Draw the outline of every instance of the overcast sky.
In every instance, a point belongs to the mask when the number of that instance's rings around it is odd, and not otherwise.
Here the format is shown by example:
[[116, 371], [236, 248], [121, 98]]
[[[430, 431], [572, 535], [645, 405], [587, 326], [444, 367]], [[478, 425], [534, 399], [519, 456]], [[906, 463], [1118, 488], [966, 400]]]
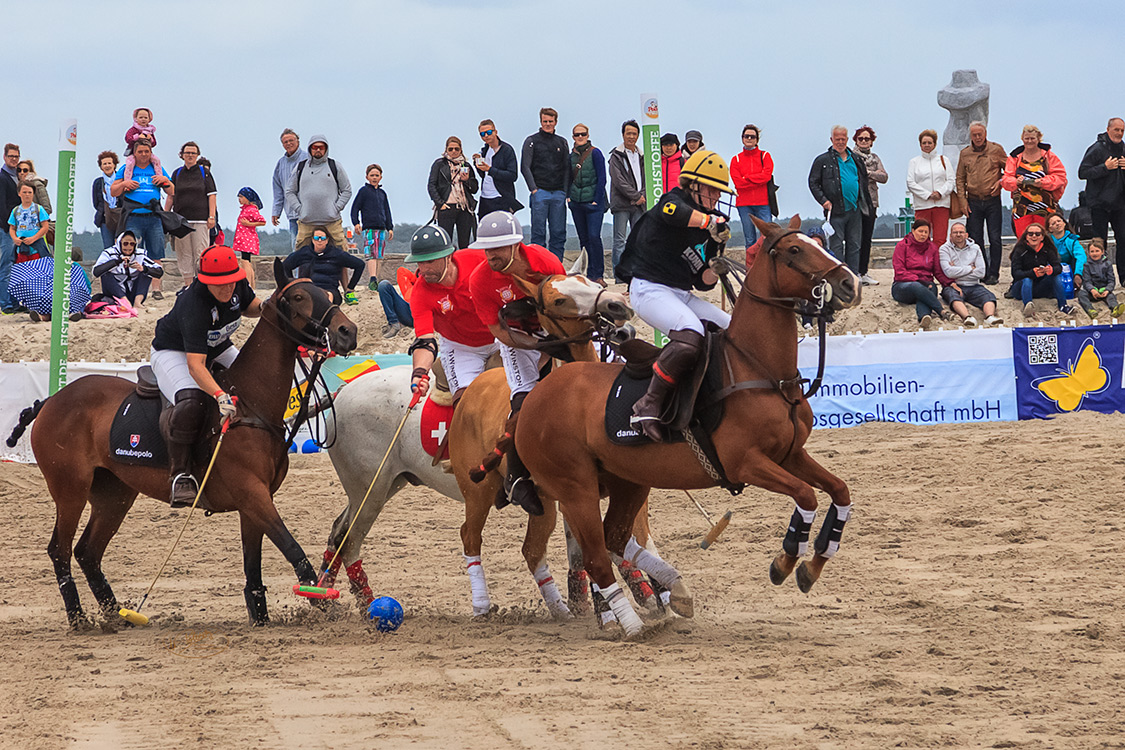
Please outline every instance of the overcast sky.
[[121, 152], [134, 107], [152, 108], [160, 158], [174, 168], [181, 143], [194, 139], [214, 164], [221, 220], [228, 228], [237, 214], [236, 190], [252, 185], [269, 207], [271, 173], [280, 152], [279, 131], [292, 126], [303, 138], [322, 132], [358, 190], [367, 163], [380, 162], [396, 221], [423, 222], [431, 216], [425, 178], [451, 133], [479, 149], [476, 124], [486, 116], [496, 120], [501, 138], [517, 148], [538, 126], [538, 108], [549, 105], [560, 112], [560, 134], [581, 120], [604, 153], [620, 142], [620, 122], [639, 115], [641, 93], [658, 93], [663, 131], [702, 130], [707, 146], [729, 159], [740, 147], [740, 126], [751, 121], [762, 128], [762, 146], [774, 155], [782, 214], [817, 210], [806, 185], [810, 161], [828, 146], [830, 126], [871, 124], [891, 180], [881, 191], [882, 212], [903, 205], [905, 163], [918, 152], [916, 136], [923, 127], [943, 131], [949, 116], [936, 105], [936, 93], [958, 68], [975, 68], [991, 89], [990, 138], [1011, 150], [1026, 122], [1038, 125], [1065, 165], [1071, 180], [1062, 204], [1076, 204], [1080, 157], [1111, 115], [1125, 115], [1125, 90], [1110, 20], [1120, 17], [1120, 1], [1058, 2], [822, 2], [594, 2], [396, 0], [323, 2], [202, 0], [137, 4], [105, 0], [37, 0], [31, 22], [8, 27], [11, 42], [0, 49], [9, 81], [0, 119], [0, 139], [18, 143], [55, 189], [59, 124], [69, 115], [79, 118], [76, 228], [92, 228], [91, 183], [98, 175], [94, 157], [106, 147]]

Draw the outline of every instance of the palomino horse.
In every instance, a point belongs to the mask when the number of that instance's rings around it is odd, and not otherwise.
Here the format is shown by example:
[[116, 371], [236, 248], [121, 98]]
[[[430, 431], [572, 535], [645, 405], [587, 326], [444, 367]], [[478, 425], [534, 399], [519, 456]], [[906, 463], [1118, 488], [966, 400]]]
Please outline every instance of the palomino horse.
[[[464, 500], [466, 519], [460, 532], [471, 581], [473, 612], [478, 615], [490, 612], [492, 605], [480, 562], [482, 531], [502, 480], [498, 472], [489, 472], [479, 485], [469, 479], [469, 473], [492, 448], [503, 429], [509, 410], [509, 390], [502, 370], [488, 370], [476, 379], [461, 399], [450, 430], [450, 453], [454, 476], [434, 465], [419, 441], [421, 408], [410, 414], [378, 480], [371, 486], [373, 475], [403, 414], [409, 368], [405, 366], [368, 374], [344, 387], [335, 400], [336, 440], [328, 451], [350, 503], [333, 524], [322, 567], [327, 566], [339, 547], [336, 569], [342, 560], [353, 591], [364, 607], [372, 597], [360, 556], [363, 542], [389, 498], [408, 484], [427, 486], [453, 499]], [[589, 320], [598, 314], [623, 322], [632, 315], [622, 295], [607, 291], [578, 275], [549, 277], [540, 284], [525, 287], [535, 300], [542, 290], [540, 322], [560, 338], [579, 337], [569, 345], [574, 358], [594, 360], [594, 351], [583, 335], [590, 327]], [[570, 615], [544, 563], [547, 541], [556, 524], [556, 508], [548, 503], [543, 516], [529, 518], [522, 553], [553, 616], [564, 618]], [[647, 518], [638, 513], [636, 536], [656, 554], [647, 532]], [[340, 548], [341, 539], [355, 518], [355, 526]], [[371, 493], [360, 512], [359, 507], [370, 485]], [[333, 580], [338, 570], [331, 570], [325, 582]], [[571, 555], [582, 559], [576, 543]], [[570, 606], [582, 605], [573, 597]]]
[[[766, 240], [734, 307], [730, 326], [724, 336], [725, 415], [711, 438], [730, 481], [758, 486], [793, 497], [798, 507], [782, 550], [771, 568], [771, 579], [778, 584], [793, 570], [806, 546], [817, 501], [813, 487], [827, 492], [834, 502], [815, 545], [816, 555], [802, 566], [797, 579], [803, 591], [809, 589], [834, 551], [851, 505], [847, 485], [813, 461], [804, 449], [813, 421], [797, 367], [796, 303], [803, 299], [841, 309], [859, 303], [860, 285], [858, 277], [799, 231], [799, 217], [794, 217], [787, 229], [754, 219]], [[629, 528], [651, 487], [692, 490], [717, 484], [686, 442], [622, 446], [609, 442], [604, 425], [606, 401], [620, 365], [581, 362], [564, 365], [538, 385], [525, 402], [515, 437], [518, 449], [545, 497], [556, 501], [582, 548], [592, 582], [601, 589], [612, 588], [607, 599], [627, 635], [636, 635], [643, 627], [628, 601], [615, 587], [609, 550], [643, 567], [648, 553], [629, 541]], [[689, 615], [694, 611], [690, 593], [675, 571], [657, 569], [657, 580], [672, 592], [671, 607], [678, 613]], [[609, 489], [609, 506], [603, 522], [599, 508], [599, 483]]]
[[[346, 354], [356, 347], [356, 326], [309, 280], [288, 278], [279, 259], [274, 263], [278, 289], [262, 307], [262, 323], [257, 325], [231, 368], [219, 379], [238, 400], [238, 411], [206, 486], [200, 507], [211, 512], [239, 511], [248, 609], [252, 624], [269, 622], [261, 573], [262, 539], [266, 534], [293, 567], [301, 584], [316, 584], [316, 572], [281, 519], [271, 497], [285, 478], [288, 466], [283, 423], [298, 346]], [[109, 431], [120, 404], [134, 389], [134, 384], [121, 378], [92, 375], [78, 379], [41, 403], [31, 433], [32, 449], [56, 506], [56, 523], [48, 549], [71, 626], [79, 625], [85, 618], [71, 570], [72, 550], [105, 617], [118, 617], [119, 604], [102, 571], [103, 554], [139, 493], [169, 503], [168, 469], [125, 465], [112, 458]], [[87, 502], [92, 507], [89, 520], [76, 546], [72, 542]], [[206, 453], [209, 458], [217, 435], [207, 439]], [[217, 424], [217, 410], [213, 410], [212, 421]]]

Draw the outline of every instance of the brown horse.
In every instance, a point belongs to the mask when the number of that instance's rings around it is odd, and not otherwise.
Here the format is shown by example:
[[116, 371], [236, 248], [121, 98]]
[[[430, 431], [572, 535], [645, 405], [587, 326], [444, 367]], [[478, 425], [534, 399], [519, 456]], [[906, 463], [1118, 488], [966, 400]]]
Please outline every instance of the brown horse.
[[[291, 280], [275, 261], [276, 291], [262, 307], [262, 324], [257, 325], [236, 360], [220, 380], [238, 400], [238, 411], [206, 486], [199, 508], [214, 512], [240, 512], [247, 610], [254, 625], [269, 622], [260, 565], [263, 535], [268, 536], [294, 568], [300, 583], [314, 585], [318, 576], [281, 519], [272, 499], [288, 469], [283, 422], [298, 345], [345, 354], [356, 347], [356, 327], [324, 293], [307, 280]], [[91, 375], [75, 380], [40, 405], [33, 424], [30, 444], [56, 506], [56, 522], [48, 550], [71, 626], [86, 620], [70, 567], [73, 552], [105, 617], [118, 618], [119, 604], [101, 568], [104, 553], [139, 493], [169, 503], [168, 469], [126, 465], [116, 461], [110, 451], [109, 429], [123, 400], [134, 390], [134, 384], [121, 378]], [[72, 542], [87, 503], [92, 507], [89, 520], [76, 546]], [[200, 449], [209, 458], [217, 437], [217, 428]], [[213, 406], [212, 423], [218, 428], [218, 411]]]
[[[859, 277], [800, 232], [799, 218], [794, 217], [788, 229], [754, 219], [766, 240], [737, 300], [723, 342], [725, 350], [724, 387], [738, 386], [726, 393], [724, 417], [711, 438], [729, 479], [793, 497], [798, 507], [781, 552], [771, 568], [771, 579], [779, 584], [794, 568], [804, 552], [817, 501], [813, 487], [827, 492], [834, 502], [815, 545], [816, 555], [802, 566], [797, 579], [803, 591], [809, 589], [834, 551], [851, 505], [847, 485], [812, 460], [804, 449], [813, 421], [797, 368], [796, 303], [805, 299], [838, 309], [859, 304]], [[535, 388], [525, 402], [515, 436], [517, 447], [543, 494], [556, 501], [582, 548], [592, 582], [604, 591], [619, 622], [630, 636], [641, 631], [643, 625], [615, 584], [609, 551], [640, 564], [648, 553], [629, 541], [629, 530], [651, 487], [694, 489], [717, 485], [687, 443], [664, 443], [625, 447], [610, 443], [604, 426], [605, 404], [620, 365], [581, 362], [563, 365]], [[690, 592], [673, 570], [659, 572], [656, 579], [670, 591], [673, 611], [689, 616], [694, 612]], [[599, 507], [599, 484], [609, 489], [609, 506], [603, 522]]]

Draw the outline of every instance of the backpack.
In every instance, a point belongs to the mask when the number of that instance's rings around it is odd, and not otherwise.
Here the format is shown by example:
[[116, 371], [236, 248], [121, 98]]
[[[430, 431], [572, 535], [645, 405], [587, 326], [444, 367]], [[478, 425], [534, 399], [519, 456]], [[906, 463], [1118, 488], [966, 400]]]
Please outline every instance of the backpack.
[[[338, 190], [340, 189], [340, 185], [336, 162], [331, 158], [326, 158], [332, 175]], [[308, 161], [307, 159], [302, 161], [297, 165], [296, 176], [296, 190], [299, 191], [300, 186], [301, 176]]]
[[1085, 191], [1079, 192], [1079, 205], [1070, 212], [1069, 219], [1071, 230], [1078, 236], [1080, 240], [1088, 240], [1093, 239], [1096, 235], [1093, 224], [1091, 208], [1086, 205], [1085, 195]]

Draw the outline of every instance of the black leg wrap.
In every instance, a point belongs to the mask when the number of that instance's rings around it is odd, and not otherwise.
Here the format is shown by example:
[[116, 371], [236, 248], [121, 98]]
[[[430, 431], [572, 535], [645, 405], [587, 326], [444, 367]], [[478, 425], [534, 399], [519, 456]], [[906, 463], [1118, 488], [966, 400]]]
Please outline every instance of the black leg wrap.
[[794, 509], [783, 543], [783, 552], [792, 557], [798, 557], [802, 556], [810, 535], [811, 524], [804, 521], [798, 509]]
[[266, 589], [264, 586], [258, 589], [244, 588], [244, 596], [251, 624], [256, 626], [268, 624], [269, 618], [267, 608]]
[[315, 573], [314, 569], [307, 557], [303, 556], [300, 560], [293, 564], [294, 569], [298, 579], [304, 584], [311, 584], [316, 582], [318, 577]]
[[66, 574], [57, 576], [57, 581], [59, 589], [63, 599], [68, 620], [72, 625], [79, 621], [84, 615], [80, 601], [78, 591], [72, 575]]
[[838, 548], [846, 521], [838, 518], [837, 506], [833, 504], [827, 513], [814, 544], [816, 554], [826, 557], [832, 557]]

